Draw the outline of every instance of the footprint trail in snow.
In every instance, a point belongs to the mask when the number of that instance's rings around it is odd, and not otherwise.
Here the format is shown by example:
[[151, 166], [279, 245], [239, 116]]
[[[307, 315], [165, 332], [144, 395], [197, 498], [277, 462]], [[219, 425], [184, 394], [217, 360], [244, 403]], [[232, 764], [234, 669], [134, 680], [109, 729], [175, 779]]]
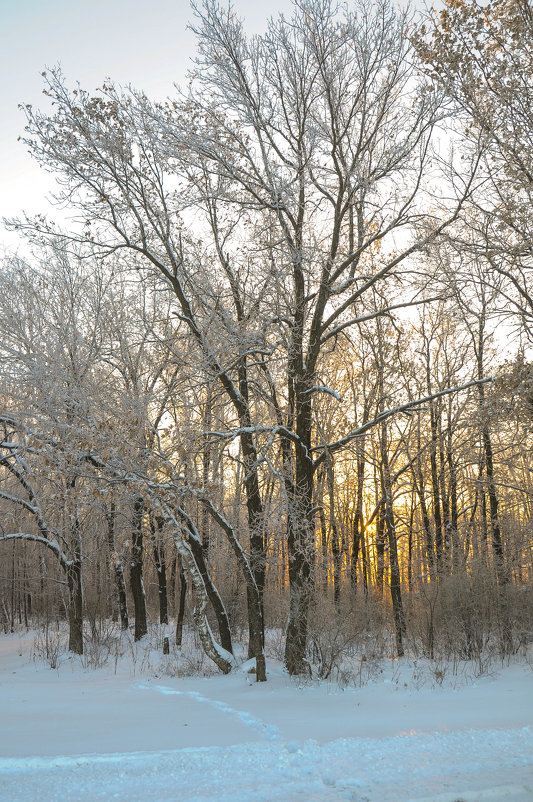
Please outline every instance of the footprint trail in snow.
[[225, 703], [221, 701], [208, 698], [196, 691], [180, 691], [167, 686], [157, 685], [138, 684], [135, 687], [140, 690], [151, 690], [166, 695], [186, 696], [200, 703], [207, 704], [223, 712], [233, 716], [240, 720], [243, 724], [261, 734], [269, 741], [279, 741], [283, 740], [279, 730], [276, 726], [267, 723], [247, 712], [236, 710]]

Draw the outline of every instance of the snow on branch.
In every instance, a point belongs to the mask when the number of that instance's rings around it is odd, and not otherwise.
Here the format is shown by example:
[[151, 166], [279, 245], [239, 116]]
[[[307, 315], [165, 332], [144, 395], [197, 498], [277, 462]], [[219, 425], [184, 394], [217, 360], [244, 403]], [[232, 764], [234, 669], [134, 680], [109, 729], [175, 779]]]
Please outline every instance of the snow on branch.
[[362, 425], [334, 443], [324, 443], [311, 448], [311, 452], [322, 452], [315, 460], [313, 464], [315, 469], [327, 458], [328, 454], [334, 451], [340, 450], [351, 442], [364, 434], [370, 429], [387, 419], [395, 415], [402, 413], [408, 413], [416, 408], [440, 397], [454, 393], [463, 391], [471, 387], [495, 381], [494, 377], [488, 377], [483, 379], [473, 380], [465, 384], [442, 390], [418, 399], [414, 400], [384, 411], [371, 420]]
[[[281, 425], [272, 426], [256, 425], [240, 427], [229, 432], [213, 431], [207, 431], [204, 435], [231, 441], [246, 433], [253, 434], [270, 434], [273, 436], [278, 434], [288, 438], [301, 448], [306, 449], [306, 447], [299, 436], [289, 429]], [[334, 393], [331, 389], [329, 392]]]
[[210, 514], [222, 529], [225, 533], [232, 549], [234, 552], [248, 584], [254, 589], [256, 593], [259, 593], [249, 562], [243, 549], [238, 539], [234, 528], [220, 512], [216, 508], [208, 497], [202, 495], [198, 497], [201, 503], [206, 507]]
[[33, 506], [27, 501], [19, 497], [11, 495], [0, 490], [0, 499], [6, 500], [21, 506], [27, 510], [32, 514], [35, 515], [39, 512], [38, 508]]
[[0, 542], [11, 540], [23, 540], [35, 542], [45, 545], [47, 548], [51, 549], [58, 558], [61, 566], [65, 569], [71, 565], [72, 561], [68, 559], [60, 547], [55, 538], [47, 539], [46, 537], [28, 533], [19, 532], [17, 533], [10, 533], [0, 536]]
[[340, 402], [343, 398], [334, 390], [326, 386], [320, 385], [315, 385], [303, 392], [303, 395], [312, 393], [319, 392], [325, 393], [330, 395]]
[[[365, 322], [387, 315], [396, 310], [407, 308], [424, 304], [429, 304], [438, 301], [444, 300], [446, 296], [440, 295], [435, 297], [409, 301], [391, 305], [383, 308], [374, 312], [351, 318], [339, 324], [323, 335], [321, 342], [324, 344], [330, 339], [336, 336], [346, 329], [352, 327], [353, 325]], [[326, 330], [328, 324], [324, 324], [323, 330]]]
[[235, 665], [235, 657], [221, 647], [216, 640], [209, 625], [207, 617], [208, 596], [205, 584], [191, 547], [181, 533], [183, 528], [187, 531], [188, 536], [193, 531], [189, 529], [188, 523], [191, 519], [181, 507], [177, 511], [179, 517], [183, 519], [183, 525], [179, 522], [170, 506], [162, 501], [162, 510], [165, 518], [174, 525], [175, 529], [174, 541], [178, 552], [188, 573], [191, 578], [194, 591], [195, 602], [193, 611], [193, 615], [201, 642], [205, 652], [222, 671], [227, 674]]

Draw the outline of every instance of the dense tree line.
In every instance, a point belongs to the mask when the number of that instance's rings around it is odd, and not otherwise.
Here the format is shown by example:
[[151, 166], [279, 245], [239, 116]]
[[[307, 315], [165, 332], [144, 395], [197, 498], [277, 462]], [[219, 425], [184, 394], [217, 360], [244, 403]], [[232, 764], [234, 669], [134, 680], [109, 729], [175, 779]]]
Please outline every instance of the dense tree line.
[[488, 3], [452, 2], [424, 25], [386, 0], [339, 9], [327, 0], [310, 0], [294, 6], [292, 19], [273, 19], [264, 35], [250, 39], [232, 10], [207, 0], [195, 10], [198, 55], [188, 90], [162, 104], [107, 83], [96, 95], [69, 87], [59, 70], [43, 74], [52, 112], [27, 107], [27, 144], [38, 161], [58, 177], [59, 201], [75, 210], [82, 224], [60, 232], [45, 218], [10, 222], [33, 243], [32, 258], [5, 258], [0, 293], [2, 428], [0, 490], [3, 618], [7, 628], [53, 611], [68, 617], [71, 651], [83, 652], [84, 622], [113, 617], [141, 639], [150, 619], [175, 620], [179, 645], [188, 598], [202, 646], [222, 671], [232, 670], [235, 634], [246, 620], [249, 656], [256, 659], [257, 679], [265, 679], [265, 627], [284, 630], [284, 661], [291, 675], [308, 671], [311, 646], [324, 677], [332, 667], [320, 645], [320, 631], [390, 631], [398, 656], [409, 646], [433, 656], [438, 649], [471, 658], [489, 643], [506, 655], [521, 646], [531, 627], [526, 600], [531, 591], [530, 363], [533, 152], [530, 115], [533, 74], [531, 7], [521, 0]]

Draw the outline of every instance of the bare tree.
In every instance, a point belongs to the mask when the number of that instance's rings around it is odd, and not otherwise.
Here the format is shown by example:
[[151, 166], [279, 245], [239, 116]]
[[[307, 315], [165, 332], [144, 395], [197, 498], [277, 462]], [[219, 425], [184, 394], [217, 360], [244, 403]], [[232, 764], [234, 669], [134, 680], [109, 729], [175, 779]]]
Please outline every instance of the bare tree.
[[[79, 456], [80, 446], [90, 427], [91, 400], [94, 396], [94, 368], [101, 349], [102, 330], [99, 325], [105, 288], [105, 274], [86, 270], [79, 258], [67, 255], [62, 242], [58, 242], [43, 254], [42, 262], [33, 267], [17, 259], [5, 264], [0, 295], [2, 338], [2, 370], [1, 381], [3, 405], [1, 412], [4, 435], [0, 457], [4, 482], [14, 481], [19, 491], [2, 491], [1, 497], [34, 519], [35, 533], [24, 528], [4, 534], [3, 539], [20, 539], [39, 543], [55, 554], [65, 575], [68, 592], [68, 612], [70, 627], [69, 649], [79, 653], [83, 651], [82, 571], [85, 554], [82, 514], [91, 504], [89, 488]], [[61, 442], [61, 454], [53, 445]]]
[[529, 0], [497, 0], [482, 4], [474, 0], [446, 3], [439, 16], [435, 14], [428, 20], [417, 40], [417, 47], [433, 80], [453, 101], [464, 123], [463, 130], [467, 140], [481, 141], [484, 149], [484, 181], [481, 191], [473, 195], [466, 227], [456, 235], [463, 247], [475, 252], [487, 262], [486, 282], [498, 289], [507, 309], [519, 317], [530, 339], [533, 302], [531, 287], [533, 218], [531, 214], [533, 195], [533, 16]]

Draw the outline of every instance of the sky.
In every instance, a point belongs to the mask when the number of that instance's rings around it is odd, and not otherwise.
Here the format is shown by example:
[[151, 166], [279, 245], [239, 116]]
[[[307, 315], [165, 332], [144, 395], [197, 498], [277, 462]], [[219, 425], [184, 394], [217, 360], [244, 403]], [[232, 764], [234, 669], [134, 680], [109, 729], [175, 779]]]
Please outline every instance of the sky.
[[[108, 77], [123, 85], [131, 84], [156, 99], [162, 99], [172, 92], [174, 82], [183, 83], [195, 49], [194, 35], [186, 27], [194, 17], [188, 0], [44, 0], [0, 0], [0, 29], [3, 33], [0, 51], [0, 219], [19, 216], [24, 211], [30, 214], [51, 210], [46, 198], [53, 188], [53, 178], [39, 169], [18, 138], [24, 133], [25, 117], [18, 104], [31, 103], [35, 108], [43, 104], [41, 72], [45, 69], [60, 64], [68, 83], [79, 82], [86, 90], [93, 91]], [[246, 20], [246, 29], [253, 33], [263, 30], [268, 17], [290, 8], [289, 0], [263, 0], [259, 3], [248, 0], [234, 0], [233, 4], [238, 14]], [[18, 237], [0, 226], [0, 249], [17, 249]]]

